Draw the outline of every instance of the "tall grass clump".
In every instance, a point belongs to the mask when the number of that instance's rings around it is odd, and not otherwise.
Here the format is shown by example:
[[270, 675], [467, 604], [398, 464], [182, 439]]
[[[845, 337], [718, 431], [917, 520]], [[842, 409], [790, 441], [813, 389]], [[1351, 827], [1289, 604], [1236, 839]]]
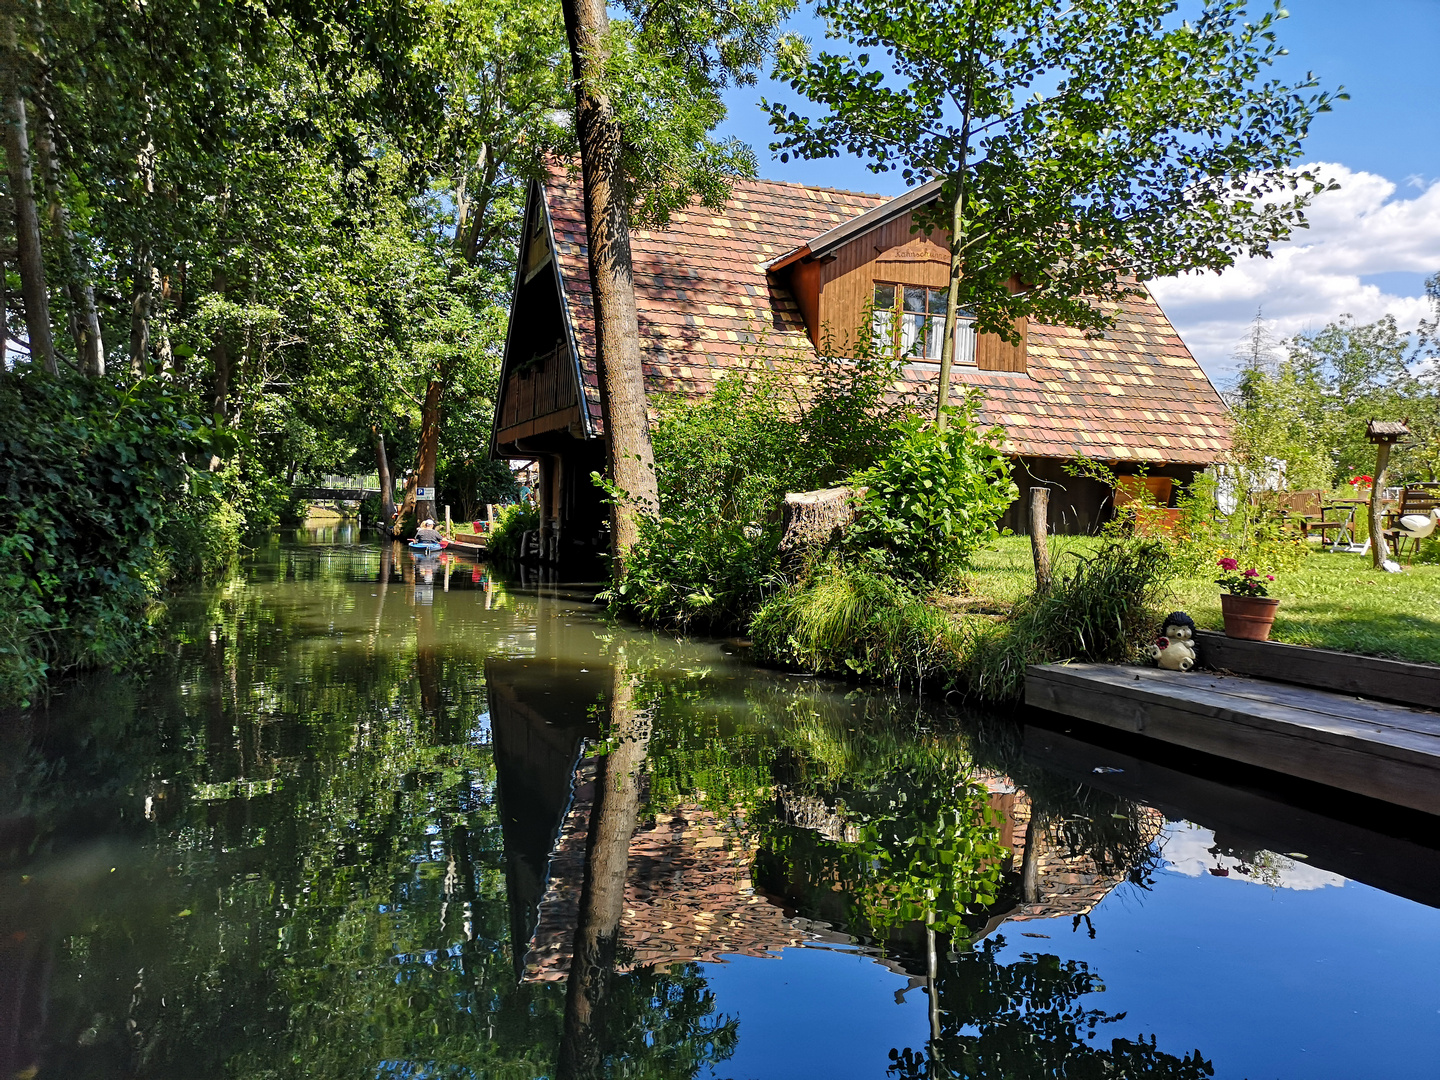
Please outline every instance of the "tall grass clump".
[[758, 658], [802, 671], [857, 676], [893, 684], [922, 684], [945, 679], [959, 659], [962, 637], [958, 626], [944, 613], [892, 576], [829, 559], [812, 567], [807, 575], [772, 598], [757, 613], [750, 630]]
[[969, 644], [965, 661], [957, 671], [967, 696], [992, 701], [1013, 701], [1021, 699], [1027, 665], [1071, 661], [1118, 663], [1138, 660], [1144, 648], [1153, 641], [1163, 599], [1176, 572], [1170, 548], [1163, 540], [1149, 538], [1108, 538], [1092, 556], [1069, 552], [1047, 592], [1034, 594], [1017, 604], [1009, 617], [979, 632]]

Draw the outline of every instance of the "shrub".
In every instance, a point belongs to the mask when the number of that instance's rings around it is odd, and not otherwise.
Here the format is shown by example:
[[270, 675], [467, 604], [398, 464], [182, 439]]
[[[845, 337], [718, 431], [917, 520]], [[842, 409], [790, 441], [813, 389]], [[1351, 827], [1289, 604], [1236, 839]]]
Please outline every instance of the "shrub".
[[521, 540], [524, 533], [539, 528], [540, 521], [538, 510], [524, 503], [516, 503], [498, 509], [494, 527], [487, 540], [487, 552], [496, 558], [514, 560], [519, 557]]
[[774, 585], [778, 530], [716, 520], [661, 518], [646, 515], [640, 519], [640, 538], [629, 554], [625, 577], [600, 597], [619, 611], [640, 621], [680, 632], [740, 632]]
[[952, 579], [979, 549], [998, 535], [996, 523], [1019, 493], [1010, 478], [1010, 465], [997, 446], [1002, 434], [998, 428], [982, 430], [976, 422], [980, 401], [971, 393], [960, 408], [946, 409], [949, 422], [944, 429], [913, 414], [893, 424], [893, 442], [886, 456], [870, 468], [854, 475], [849, 482], [868, 489], [845, 541], [846, 550], [879, 555], [878, 564], [901, 579], [919, 585], [937, 585]]
[[[0, 693], [15, 701], [32, 695], [46, 678], [74, 667], [118, 663], [148, 627], [146, 609], [178, 562], [189, 565], [190, 556], [170, 547], [200, 520], [202, 530], [217, 506], [219, 490], [209, 475], [189, 463], [209, 461], [215, 436], [187, 399], [167, 383], [146, 379], [124, 388], [104, 381], [13, 374], [0, 382], [0, 491], [0, 614], [6, 624], [0, 637]], [[195, 559], [217, 561], [230, 543], [218, 523], [211, 533], [195, 538]]]
[[898, 371], [893, 362], [864, 355], [853, 361], [795, 359], [769, 353], [762, 344], [745, 365], [720, 377], [711, 393], [697, 400], [676, 395], [658, 400], [659, 417], [652, 432], [662, 516], [706, 518], [746, 524], [772, 519], [785, 493], [838, 485], [854, 471], [871, 466], [890, 449], [893, 424], [905, 414], [910, 404], [893, 393]]
[[948, 615], [890, 576], [830, 559], [815, 564], [805, 578], [770, 599], [757, 613], [750, 628], [758, 658], [806, 671], [854, 675], [888, 682], [921, 684], [942, 677], [956, 666], [962, 641], [960, 631]]
[[1161, 613], [1156, 606], [1176, 572], [1169, 545], [1154, 538], [1109, 539], [1089, 557], [1072, 552], [1073, 564], [1060, 567], [1048, 593], [1035, 594], [1015, 607], [1010, 616], [977, 634], [961, 671], [968, 695], [991, 700], [1017, 700], [1022, 696], [1025, 670], [1029, 664], [1074, 661], [1117, 663], [1136, 660], [1153, 640]]

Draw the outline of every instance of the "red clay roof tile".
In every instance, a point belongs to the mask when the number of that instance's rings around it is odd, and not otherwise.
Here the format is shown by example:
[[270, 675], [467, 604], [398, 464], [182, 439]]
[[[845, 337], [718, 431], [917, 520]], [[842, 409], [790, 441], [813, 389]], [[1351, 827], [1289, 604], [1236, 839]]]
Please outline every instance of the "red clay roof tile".
[[[780, 182], [737, 179], [724, 214], [697, 205], [675, 215], [668, 230], [633, 232], [632, 248], [641, 334], [653, 361], [645, 367], [648, 391], [702, 395], [762, 337], [784, 350], [808, 354], [812, 349], [793, 296], [766, 276], [766, 265], [820, 234], [887, 201], [884, 197]], [[983, 421], [1007, 427], [1005, 445], [1009, 453], [1039, 457], [1072, 457], [1081, 453], [1100, 459], [1207, 464], [1221, 459], [1230, 442], [1229, 415], [1224, 403], [1149, 293], [1120, 304], [1114, 328], [1097, 340], [1074, 328], [1029, 324], [1027, 373], [986, 372], [963, 367], [955, 372], [955, 396], [972, 386], [984, 390]], [[549, 175], [545, 191], [570, 318], [580, 355], [584, 397], [596, 432], [602, 430], [582, 191], [577, 175], [558, 170]], [[938, 373], [930, 365], [908, 368], [899, 390], [935, 392]]]

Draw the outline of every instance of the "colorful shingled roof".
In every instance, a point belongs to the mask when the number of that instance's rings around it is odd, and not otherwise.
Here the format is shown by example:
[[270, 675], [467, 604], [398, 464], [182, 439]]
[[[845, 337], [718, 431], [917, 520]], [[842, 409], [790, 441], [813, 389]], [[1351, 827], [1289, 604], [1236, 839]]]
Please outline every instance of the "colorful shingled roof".
[[[809, 352], [811, 347], [794, 297], [766, 273], [767, 265], [831, 229], [887, 201], [886, 197], [772, 181], [738, 179], [723, 213], [697, 205], [674, 215], [667, 230], [634, 232], [632, 252], [648, 392], [702, 395], [739, 363], [762, 336], [772, 348]], [[1030, 323], [1027, 374], [957, 369], [955, 394], [973, 385], [985, 392], [984, 421], [1005, 428], [1007, 453], [1050, 458], [1088, 457], [1106, 461], [1205, 464], [1221, 460], [1230, 444], [1228, 410], [1158, 305], [1147, 295], [1123, 303], [1114, 328], [1095, 341], [1079, 330]], [[594, 431], [602, 430], [583, 198], [578, 175], [557, 170], [546, 180], [545, 193], [568, 310], [580, 358], [586, 402]], [[937, 371], [924, 365], [906, 369], [906, 389], [936, 388]]]

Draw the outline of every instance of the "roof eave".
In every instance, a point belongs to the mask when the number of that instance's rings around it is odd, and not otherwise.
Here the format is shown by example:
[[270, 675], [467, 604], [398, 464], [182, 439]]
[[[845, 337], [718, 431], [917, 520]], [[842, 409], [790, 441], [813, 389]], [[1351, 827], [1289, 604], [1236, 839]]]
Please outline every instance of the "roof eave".
[[936, 179], [915, 188], [825, 232], [767, 266], [767, 270], [774, 272], [785, 268], [798, 261], [821, 257], [834, 248], [934, 200], [938, 195], [944, 180]]

